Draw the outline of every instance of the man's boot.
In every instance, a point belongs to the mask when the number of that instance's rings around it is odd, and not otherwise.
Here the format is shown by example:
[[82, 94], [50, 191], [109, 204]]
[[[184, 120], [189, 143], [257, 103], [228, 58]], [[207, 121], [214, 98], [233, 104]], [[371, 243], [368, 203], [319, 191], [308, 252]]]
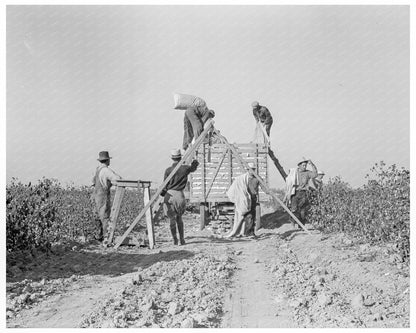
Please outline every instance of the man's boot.
[[180, 245], [185, 245], [184, 234], [184, 228], [182, 219], [181, 216], [178, 220], [178, 224], [177, 222], [179, 234], [180, 240]]
[[174, 245], [177, 245], [178, 244], [178, 240], [176, 232], [176, 225], [171, 223], [170, 228], [173, 239]]

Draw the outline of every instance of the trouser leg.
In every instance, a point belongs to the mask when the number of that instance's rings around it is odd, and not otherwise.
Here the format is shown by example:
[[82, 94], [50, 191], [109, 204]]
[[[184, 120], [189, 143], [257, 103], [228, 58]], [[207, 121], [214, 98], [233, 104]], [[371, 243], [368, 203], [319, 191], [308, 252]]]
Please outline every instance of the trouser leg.
[[99, 237], [100, 241], [104, 240], [105, 241], [107, 239], [108, 235], [108, 226], [110, 221], [109, 216], [110, 218], [110, 212], [111, 208], [109, 196], [107, 195], [101, 195], [96, 198], [96, 202], [99, 220], [100, 220]]
[[183, 223], [182, 216], [179, 215], [177, 218], [177, 225], [179, 233], [180, 244], [183, 245], [185, 244], [184, 235], [184, 227]]
[[251, 199], [251, 206], [250, 211], [247, 217], [247, 218], [249, 222], [249, 229], [248, 227], [247, 234], [250, 235], [255, 235], [256, 217], [257, 200], [257, 196], [252, 196]]
[[[102, 241], [103, 239], [103, 230], [102, 223], [101, 219], [97, 216], [96, 215], [95, 221], [96, 227], [98, 231], [98, 236], [95, 236], [98, 241]], [[95, 235], [97, 235], [96, 233]]]
[[176, 219], [174, 218], [170, 218], [170, 228], [173, 240], [175, 245], [179, 244], [178, 243], [177, 233], [176, 228]]
[[185, 111], [184, 122], [184, 130], [183, 145], [183, 149], [186, 150], [191, 142], [192, 142], [193, 136], [193, 132], [192, 125]]
[[[292, 212], [295, 216], [296, 218], [300, 219], [299, 210], [299, 192], [296, 192], [295, 195], [292, 196], [291, 201], [291, 206], [290, 208]], [[295, 228], [296, 227], [299, 225], [295, 222], [297, 221], [292, 220], [292, 224]]]
[[195, 112], [195, 110], [193, 109], [189, 109], [185, 111], [185, 113], [188, 119], [191, 124], [193, 133], [193, 138], [196, 140], [202, 132], [203, 130], [203, 125], [201, 120]]
[[265, 129], [268, 136], [270, 137], [270, 132], [272, 124], [273, 123], [268, 123], [270, 124], [265, 124]]

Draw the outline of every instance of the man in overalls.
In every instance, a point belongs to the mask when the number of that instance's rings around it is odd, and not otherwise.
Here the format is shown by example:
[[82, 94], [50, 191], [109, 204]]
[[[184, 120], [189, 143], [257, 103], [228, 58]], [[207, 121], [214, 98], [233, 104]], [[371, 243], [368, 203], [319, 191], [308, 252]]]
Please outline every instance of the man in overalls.
[[93, 192], [93, 196], [96, 207], [96, 211], [98, 215], [100, 225], [99, 241], [102, 241], [105, 248], [108, 244], [108, 227], [110, 220], [111, 203], [110, 200], [110, 189], [112, 185], [112, 181], [122, 178], [109, 167], [111, 158], [109, 155], [108, 151], [103, 151], [99, 153], [98, 161], [101, 163], [97, 168], [93, 180], [93, 184], [94, 188]]

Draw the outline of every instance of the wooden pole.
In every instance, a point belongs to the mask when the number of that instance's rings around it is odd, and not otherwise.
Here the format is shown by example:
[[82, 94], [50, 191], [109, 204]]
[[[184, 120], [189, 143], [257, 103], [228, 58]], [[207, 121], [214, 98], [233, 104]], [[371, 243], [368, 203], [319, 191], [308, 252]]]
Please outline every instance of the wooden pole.
[[150, 207], [156, 200], [164, 188], [168, 183], [177, 171], [187, 160], [195, 151], [200, 145], [203, 141], [206, 135], [215, 122], [211, 119], [207, 123], [206, 127], [192, 147], [188, 149], [184, 155], [181, 160], [172, 171], [170, 175], [166, 178], [162, 184], [150, 199], [149, 201], [142, 210], [122, 236], [119, 241], [115, 246], [114, 249], [118, 249], [118, 248], [127, 236], [145, 214]]
[[283, 167], [281, 165], [279, 161], [274, 154], [274, 153], [269, 146], [268, 151], [268, 153], [270, 157], [274, 163], [279, 172], [283, 178], [285, 181], [287, 177], [287, 176], [286, 172], [285, 172]]
[[276, 157], [273, 151], [271, 150], [270, 139], [264, 127], [260, 124], [259, 125], [259, 126], [261, 129], [265, 138], [266, 138], [266, 142], [268, 147], [268, 153], [270, 157], [274, 163], [279, 172], [283, 178], [285, 181], [287, 177], [287, 176], [286, 172], [284, 170], [279, 161]]
[[[154, 229], [152, 215], [151, 209], [146, 210], [146, 218], [147, 230], [149, 242], [149, 249], [153, 249], [155, 244]], [[145, 186], [143, 188], [144, 202], [145, 206], [150, 200], [150, 186]]]

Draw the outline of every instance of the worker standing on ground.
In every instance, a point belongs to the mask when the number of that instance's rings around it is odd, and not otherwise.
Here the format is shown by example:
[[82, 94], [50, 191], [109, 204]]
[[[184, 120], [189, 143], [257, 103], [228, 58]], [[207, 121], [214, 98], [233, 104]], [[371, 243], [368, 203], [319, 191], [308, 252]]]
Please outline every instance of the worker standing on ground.
[[[176, 229], [178, 228], [180, 245], [185, 245], [184, 233], [184, 229], [182, 217], [186, 208], [186, 203], [183, 191], [187, 183], [189, 173], [196, 171], [199, 164], [198, 160], [193, 160], [190, 166], [186, 165], [181, 165], [174, 175], [166, 185], [161, 194], [164, 198], [164, 211], [170, 221], [170, 228], [173, 239], [175, 245], [177, 245], [178, 241]], [[174, 163], [168, 168], [167, 168], [164, 174], [164, 179], [166, 179], [177, 165], [182, 157], [180, 149], [175, 149], [171, 151], [171, 157]]]
[[[248, 181], [248, 191], [250, 195], [251, 202], [250, 211], [247, 218], [249, 223], [247, 227], [247, 236], [251, 236], [256, 237], [255, 233], [256, 219], [256, 210], [258, 198], [258, 194], [260, 182], [259, 181], [254, 175], [250, 173]], [[256, 173], [256, 169], [255, 164], [250, 162], [249, 164], [248, 162], [249, 167]]]
[[190, 107], [186, 109], [184, 117], [184, 128], [183, 149], [186, 150], [192, 142], [193, 139], [197, 139], [203, 131], [205, 123], [210, 119], [215, 117], [215, 111], [211, 110], [206, 106], [198, 106], [196, 107]]
[[[237, 236], [245, 236], [247, 228], [247, 234], [254, 237], [254, 230], [256, 211], [257, 195], [259, 183], [255, 176], [251, 172], [247, 172], [235, 178], [228, 191], [227, 192], [228, 199], [235, 204], [234, 212], [235, 211], [233, 227], [230, 233], [225, 236], [225, 238], [229, 238]], [[254, 163], [248, 163], [250, 168], [255, 172], [256, 168]]]
[[257, 123], [260, 123], [264, 128], [268, 136], [270, 137], [270, 130], [273, 123], [273, 118], [270, 112], [265, 106], [261, 106], [258, 101], [254, 101], [252, 104], [253, 115]]
[[[311, 160], [301, 160], [298, 164], [296, 172], [293, 177], [290, 175], [293, 175], [293, 169], [290, 171], [286, 181], [287, 189], [286, 198], [290, 195], [290, 205], [291, 210], [301, 223], [305, 224], [306, 220], [306, 213], [309, 206], [309, 202], [307, 193], [310, 180], [316, 178], [318, 174], [316, 167]], [[313, 171], [311, 171], [306, 169], [309, 163], [312, 167]], [[292, 186], [289, 190], [288, 182], [292, 182]]]
[[100, 164], [97, 168], [92, 181], [94, 187], [93, 196], [99, 220], [99, 235], [98, 240], [103, 242], [103, 246], [108, 246], [108, 235], [109, 231], [108, 228], [110, 220], [111, 205], [110, 198], [110, 190], [112, 185], [112, 181], [122, 178], [109, 167], [111, 157], [109, 155], [108, 151], [100, 151], [98, 160]]
[[309, 188], [313, 191], [318, 191], [322, 188], [323, 184], [323, 178], [325, 174], [323, 171], [319, 171], [317, 172], [317, 176], [316, 178], [312, 178], [309, 182]]

